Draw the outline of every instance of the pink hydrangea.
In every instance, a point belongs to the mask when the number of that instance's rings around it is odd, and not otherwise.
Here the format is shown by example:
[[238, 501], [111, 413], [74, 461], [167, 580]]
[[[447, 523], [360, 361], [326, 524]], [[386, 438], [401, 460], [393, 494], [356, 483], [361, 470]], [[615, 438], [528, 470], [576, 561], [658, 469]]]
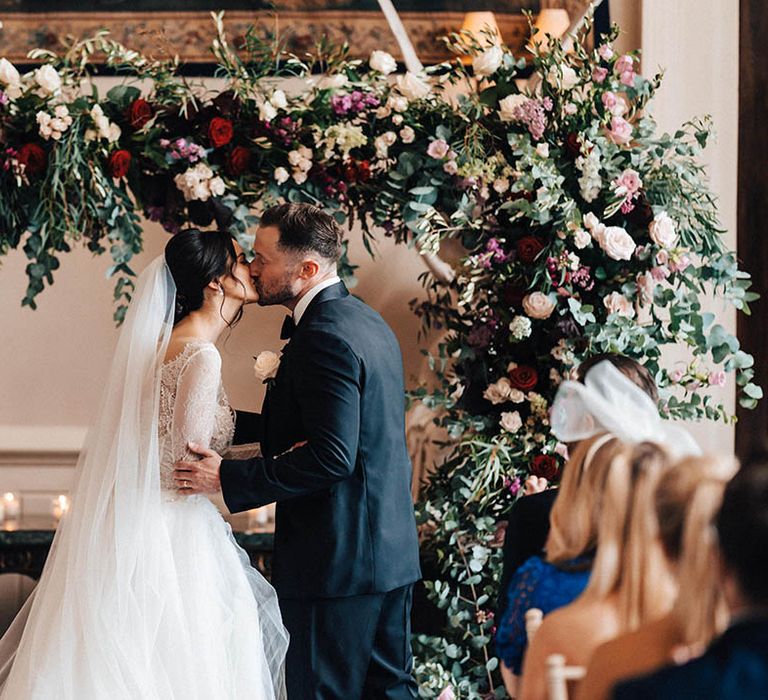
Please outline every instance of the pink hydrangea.
[[715, 371], [709, 374], [708, 381], [710, 385], [715, 386], [725, 386], [726, 382], [726, 373], [722, 370], [718, 370], [720, 371]]

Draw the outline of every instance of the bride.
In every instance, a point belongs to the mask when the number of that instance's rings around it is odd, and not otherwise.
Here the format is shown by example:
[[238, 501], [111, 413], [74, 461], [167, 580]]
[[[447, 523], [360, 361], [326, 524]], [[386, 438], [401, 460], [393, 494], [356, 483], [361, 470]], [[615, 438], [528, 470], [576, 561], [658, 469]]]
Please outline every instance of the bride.
[[38, 586], [0, 642], [0, 700], [137, 700], [284, 699], [284, 660], [288, 642], [273, 589], [250, 564], [215, 506], [205, 496], [184, 496], [184, 484], [173, 483], [173, 462], [187, 457], [187, 443], [193, 441], [222, 452], [231, 442], [235, 425], [220, 379], [221, 359], [213, 342], [240, 318], [243, 306], [258, 299], [242, 252], [226, 233], [188, 230], [173, 236], [162, 255], [141, 274], [116, 350], [103, 398], [79, 461], [70, 511], [62, 520]]

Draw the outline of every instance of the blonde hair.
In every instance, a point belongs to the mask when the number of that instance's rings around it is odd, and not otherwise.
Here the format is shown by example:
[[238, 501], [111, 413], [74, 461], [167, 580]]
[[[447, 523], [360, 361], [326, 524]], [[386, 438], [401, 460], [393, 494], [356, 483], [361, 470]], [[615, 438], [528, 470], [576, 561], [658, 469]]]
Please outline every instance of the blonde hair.
[[550, 515], [550, 529], [546, 545], [547, 560], [552, 563], [562, 563], [584, 555], [594, 550], [596, 546], [604, 475], [604, 466], [610, 463], [625, 446], [620, 440], [607, 433], [603, 433], [579, 442], [574, 449], [564, 469], [560, 487]]
[[634, 630], [645, 622], [662, 616], [670, 610], [676, 593], [676, 588], [659, 540], [659, 530], [654, 505], [655, 490], [660, 478], [670, 468], [670, 459], [665, 450], [655, 443], [645, 442], [626, 447], [604, 466], [604, 485], [602, 492], [597, 551], [590, 580], [584, 593], [585, 597], [603, 599], [613, 596], [617, 597], [621, 631]]
[[718, 547], [714, 521], [721, 505], [725, 488], [738, 469], [738, 462], [732, 457], [703, 456], [686, 458], [676, 463], [658, 484], [655, 495], [655, 507], [660, 529], [661, 542], [668, 557], [678, 565], [678, 583], [683, 595], [679, 595], [674, 606], [674, 612], [681, 625], [685, 643], [691, 645], [706, 645], [726, 627], [728, 619], [726, 603], [717, 577]]

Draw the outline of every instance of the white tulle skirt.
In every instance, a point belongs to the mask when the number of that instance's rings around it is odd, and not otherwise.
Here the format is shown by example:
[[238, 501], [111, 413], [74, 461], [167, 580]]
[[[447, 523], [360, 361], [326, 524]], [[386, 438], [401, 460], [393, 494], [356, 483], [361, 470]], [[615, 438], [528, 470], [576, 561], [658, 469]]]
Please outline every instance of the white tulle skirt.
[[104, 573], [80, 571], [75, 567], [61, 565], [67, 551], [59, 552], [54, 570], [45, 572], [41, 585], [27, 603], [0, 644], [0, 668], [6, 656], [4, 675], [0, 677], [0, 699], [14, 700], [271, 700], [284, 697], [282, 665], [288, 640], [280, 621], [275, 591], [249, 563], [246, 553], [236, 544], [230, 528], [210, 501], [201, 496], [163, 501], [160, 510], [162, 515], [144, 555], [152, 560], [135, 572], [138, 577], [144, 573], [157, 583], [147, 587], [144, 579], [136, 587], [116, 586], [109, 580], [93, 581]]

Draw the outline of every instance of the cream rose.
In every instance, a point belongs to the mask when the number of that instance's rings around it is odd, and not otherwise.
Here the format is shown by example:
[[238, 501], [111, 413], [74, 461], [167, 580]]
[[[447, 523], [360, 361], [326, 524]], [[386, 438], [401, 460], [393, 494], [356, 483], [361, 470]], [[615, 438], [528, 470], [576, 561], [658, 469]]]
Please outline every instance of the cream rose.
[[379, 50], [374, 50], [371, 54], [369, 61], [369, 66], [374, 70], [384, 75], [389, 75], [397, 70], [397, 64], [395, 59], [387, 52]]
[[677, 235], [674, 221], [669, 217], [667, 213], [662, 211], [654, 217], [654, 219], [649, 226], [649, 234], [654, 243], [663, 248], [672, 248], [677, 240]]
[[474, 74], [479, 77], [486, 77], [495, 73], [501, 65], [503, 60], [503, 50], [498, 46], [492, 46], [477, 54], [473, 59], [472, 63]]
[[400, 130], [399, 135], [404, 144], [408, 144], [412, 143], [415, 139], [415, 131], [409, 126], [405, 126]]
[[579, 81], [577, 73], [572, 67], [560, 64], [552, 66], [547, 75], [547, 82], [552, 85], [559, 86], [564, 90], [569, 90], [576, 86]]
[[511, 400], [514, 390], [509, 379], [505, 377], [503, 377], [496, 382], [488, 386], [483, 395], [484, 398], [495, 405], [505, 403]]
[[322, 90], [325, 89], [331, 89], [344, 87], [349, 81], [345, 74], [335, 74], [321, 78], [317, 85], [318, 89]]
[[536, 291], [525, 296], [522, 303], [523, 309], [530, 318], [542, 320], [549, 318], [556, 307], [556, 303], [551, 300], [548, 295], [541, 292]]
[[514, 94], [506, 97], [499, 102], [499, 114], [502, 121], [507, 122], [516, 121], [517, 117], [515, 115], [517, 108], [527, 103], [531, 99], [522, 94]]
[[46, 94], [51, 95], [56, 94], [61, 88], [61, 79], [57, 71], [50, 65], [47, 64], [37, 69], [34, 74], [35, 80], [40, 87]]
[[0, 83], [6, 86], [19, 86], [21, 81], [19, 72], [11, 62], [4, 58], [0, 58]]
[[264, 101], [259, 107], [259, 117], [261, 121], [268, 122], [272, 121], [278, 114], [277, 110], [273, 104], [269, 101]]
[[625, 229], [614, 226], [604, 228], [599, 243], [608, 256], [615, 260], [630, 260], [636, 248], [635, 242]]
[[397, 77], [396, 83], [398, 91], [405, 97], [410, 100], [417, 100], [426, 97], [431, 91], [431, 86], [420, 76], [408, 71], [405, 75], [401, 75]]
[[522, 421], [519, 412], [516, 411], [512, 412], [503, 412], [501, 415], [500, 424], [503, 429], [511, 433], [516, 433], [522, 426]]
[[628, 318], [634, 318], [635, 312], [631, 301], [619, 292], [614, 291], [610, 294], [605, 296], [603, 300], [604, 306], [611, 314], [615, 313]]
[[280, 358], [276, 353], [269, 351], [263, 351], [255, 358], [254, 371], [256, 378], [262, 382], [275, 377], [280, 364]]
[[277, 109], [283, 109], [287, 108], [288, 104], [287, 98], [285, 92], [280, 89], [275, 90], [270, 99], [270, 103]]

